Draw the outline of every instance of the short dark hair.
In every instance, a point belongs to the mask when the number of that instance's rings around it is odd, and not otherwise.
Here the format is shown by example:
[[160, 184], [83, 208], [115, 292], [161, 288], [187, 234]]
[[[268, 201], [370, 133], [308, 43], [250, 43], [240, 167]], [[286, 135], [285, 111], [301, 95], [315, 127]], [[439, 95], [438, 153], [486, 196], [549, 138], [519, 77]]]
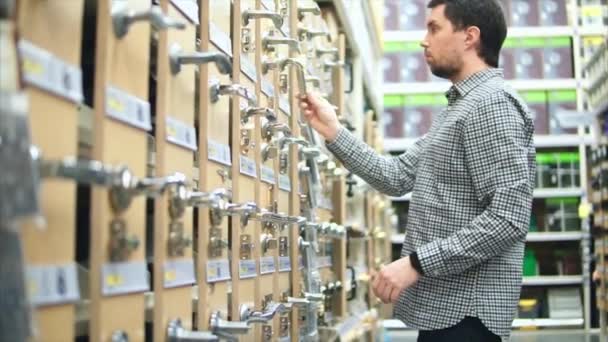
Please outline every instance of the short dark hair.
[[507, 34], [507, 28], [503, 10], [500, 4], [495, 0], [431, 0], [427, 7], [431, 9], [445, 4], [445, 16], [452, 24], [457, 32], [472, 26], [478, 27], [480, 31], [480, 37], [481, 43], [477, 53], [490, 67], [498, 67], [499, 58], [499, 54]]

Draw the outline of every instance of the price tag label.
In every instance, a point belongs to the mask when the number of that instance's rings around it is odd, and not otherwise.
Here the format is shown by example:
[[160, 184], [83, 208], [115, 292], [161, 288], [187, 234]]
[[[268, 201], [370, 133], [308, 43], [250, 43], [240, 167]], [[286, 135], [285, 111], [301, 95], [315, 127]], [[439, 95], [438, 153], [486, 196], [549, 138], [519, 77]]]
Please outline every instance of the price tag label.
[[229, 35], [222, 31], [217, 25], [210, 21], [209, 26], [210, 41], [220, 50], [231, 57], [233, 56], [232, 49], [232, 43]]
[[261, 176], [260, 178], [262, 182], [273, 185], [275, 184], [275, 174], [273, 168], [269, 167], [265, 165], [261, 165]]
[[193, 151], [197, 151], [196, 137], [195, 128], [181, 121], [171, 117], [166, 117], [166, 127], [167, 141], [177, 145], [188, 149]]
[[276, 267], [275, 258], [272, 256], [269, 256], [265, 257], [261, 257], [260, 260], [260, 274], [268, 274], [273, 273], [276, 271]]
[[102, 294], [105, 296], [110, 296], [148, 291], [149, 287], [148, 277], [146, 265], [145, 261], [139, 261], [135, 262], [107, 263], [102, 266]]
[[150, 105], [148, 102], [129, 94], [115, 87], [107, 86], [106, 89], [106, 115], [130, 125], [141, 129], [147, 131], [151, 130]]
[[253, 278], [257, 276], [256, 265], [256, 261], [254, 260], [239, 260], [239, 277], [240, 279], [244, 279]]
[[172, 288], [189, 285], [195, 284], [196, 280], [194, 268], [194, 263], [192, 259], [185, 259], [181, 260], [173, 260], [165, 262], [164, 269], [164, 288]]
[[242, 174], [255, 178], [257, 177], [257, 169], [256, 164], [254, 160], [242, 155], [240, 157], [240, 170], [241, 174]]
[[279, 188], [282, 190], [287, 191], [291, 191], [291, 183], [290, 179], [288, 175], [281, 174], [280, 176], [279, 174]]
[[248, 57], [244, 55], [241, 55], [241, 71], [253, 82], [257, 82], [257, 71], [254, 64], [250, 61]]
[[214, 260], [210, 260], [207, 262], [207, 266], [206, 270], [207, 274], [207, 282], [210, 283], [226, 281], [231, 280], [230, 267], [229, 260], [225, 259], [216, 259]]
[[198, 4], [196, 0], [171, 0], [171, 2], [174, 6], [177, 9], [192, 23], [199, 26], [199, 11]]
[[51, 53], [41, 48], [26, 40], [21, 40], [17, 43], [21, 59], [21, 68], [25, 82], [66, 99], [76, 103], [82, 102], [83, 98], [82, 83], [82, 73], [81, 69], [62, 60]]
[[31, 303], [35, 306], [40, 306], [61, 304], [77, 302], [80, 298], [80, 295], [76, 265], [72, 263], [59, 265], [39, 265], [26, 267], [26, 275], [28, 291]]
[[289, 256], [279, 256], [279, 272], [290, 272], [291, 270], [291, 260]]
[[228, 166], [232, 166], [231, 159], [231, 153], [230, 146], [220, 143], [210, 139], [208, 139], [208, 159], [219, 163]]

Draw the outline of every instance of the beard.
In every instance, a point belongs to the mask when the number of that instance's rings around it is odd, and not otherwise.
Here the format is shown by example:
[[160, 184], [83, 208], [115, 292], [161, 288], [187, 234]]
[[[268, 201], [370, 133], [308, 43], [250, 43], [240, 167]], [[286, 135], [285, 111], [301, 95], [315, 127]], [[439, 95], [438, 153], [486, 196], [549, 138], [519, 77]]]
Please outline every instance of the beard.
[[459, 72], [459, 70], [453, 66], [452, 65], [442, 66], [429, 65], [431, 71], [435, 76], [446, 79], [450, 79], [451, 78]]
[[462, 67], [462, 63], [457, 61], [452, 61], [442, 65], [429, 63], [428, 64], [432, 73], [439, 78], [450, 79], [455, 75], [459, 73]]

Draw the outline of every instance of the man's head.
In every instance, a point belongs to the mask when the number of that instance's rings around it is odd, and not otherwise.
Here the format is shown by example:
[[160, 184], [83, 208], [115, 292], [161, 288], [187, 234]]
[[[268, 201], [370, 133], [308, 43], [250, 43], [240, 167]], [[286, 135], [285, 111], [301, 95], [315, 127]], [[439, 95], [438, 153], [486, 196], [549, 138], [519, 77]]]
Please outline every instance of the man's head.
[[431, 70], [436, 76], [453, 80], [457, 80], [469, 70], [475, 70], [482, 66], [497, 67], [500, 50], [507, 34], [507, 30], [503, 11], [497, 0], [431, 0], [428, 6], [431, 10], [427, 20], [427, 34], [421, 45], [425, 48], [425, 56]]

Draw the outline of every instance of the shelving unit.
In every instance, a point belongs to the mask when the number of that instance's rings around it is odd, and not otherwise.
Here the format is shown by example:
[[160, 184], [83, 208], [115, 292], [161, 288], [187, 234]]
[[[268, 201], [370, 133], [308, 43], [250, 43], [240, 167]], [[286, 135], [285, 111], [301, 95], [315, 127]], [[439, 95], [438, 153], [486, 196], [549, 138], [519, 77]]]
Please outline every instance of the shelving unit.
[[[583, 71], [586, 46], [583, 42], [595, 37], [608, 35], [608, 27], [602, 25], [594, 26], [583, 26], [581, 17], [581, 0], [566, 0], [568, 10], [574, 9], [569, 16], [571, 26], [552, 26], [542, 25], [531, 27], [509, 27], [508, 39], [544, 38], [548, 39], [566, 37], [571, 39], [573, 69], [571, 78], [543, 79], [528, 79], [506, 80], [514, 89], [521, 92], [550, 91], [572, 91], [576, 93], [576, 105], [574, 110], [583, 113], [585, 109], [585, 92], [591, 83], [583, 77]], [[589, 261], [590, 263], [589, 242], [590, 231], [588, 218], [581, 218], [581, 227], [569, 227], [575, 231], [551, 232], [530, 232], [527, 237], [527, 242], [542, 247], [546, 243], [560, 243], [579, 244], [582, 275], [567, 275], [523, 277], [523, 287], [550, 288], [558, 286], [578, 286], [581, 290], [583, 318], [563, 319], [540, 318], [536, 319], [517, 319], [514, 323], [513, 328], [529, 327], [542, 328], [566, 328], [579, 327], [590, 328], [590, 310]], [[554, 134], [539, 134], [535, 136], [534, 142], [537, 149], [551, 152], [563, 150], [577, 151], [580, 158], [579, 166], [580, 183], [583, 187], [553, 188], [538, 188], [534, 190], [534, 202], [564, 198], [579, 198], [583, 204], [588, 196], [586, 186], [587, 182], [586, 149], [595, 144], [597, 133], [588, 131], [587, 127], [580, 126], [573, 132]], [[383, 88], [384, 94], [399, 99], [399, 96], [442, 95], [452, 85], [448, 82], [435, 80], [431, 82], [398, 82], [384, 83]], [[421, 42], [426, 34], [426, 30], [400, 31], [388, 30], [384, 32], [384, 42], [393, 47], [403, 43], [412, 48], [416, 43]], [[386, 152], [396, 155], [414, 144], [417, 138], [404, 136], [400, 137], [385, 137], [384, 144]], [[412, 201], [412, 193], [397, 197], [390, 197], [395, 205], [403, 206], [403, 202]], [[597, 115], [608, 110], [608, 100], [598, 107], [587, 109]], [[404, 234], [394, 234], [391, 239], [393, 244], [403, 244]]]

